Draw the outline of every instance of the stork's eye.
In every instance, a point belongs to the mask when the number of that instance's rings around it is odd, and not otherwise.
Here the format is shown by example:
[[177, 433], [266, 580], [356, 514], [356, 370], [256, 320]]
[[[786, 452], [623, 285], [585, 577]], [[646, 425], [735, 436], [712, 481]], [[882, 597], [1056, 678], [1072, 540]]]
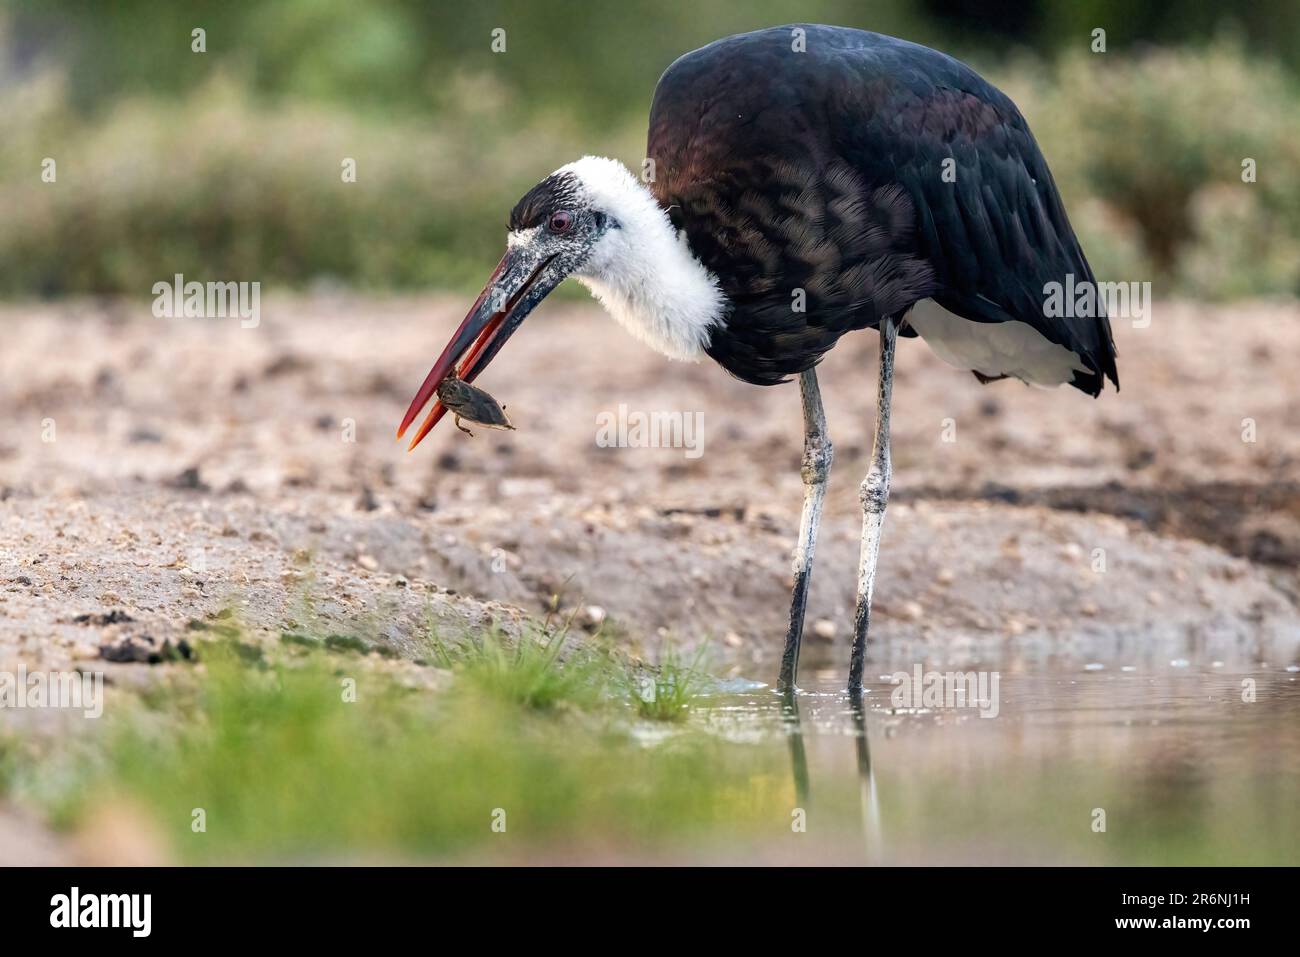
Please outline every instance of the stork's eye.
[[549, 231], [553, 233], [564, 233], [569, 231], [573, 226], [574, 218], [570, 212], [563, 210], [552, 213], [548, 225]]

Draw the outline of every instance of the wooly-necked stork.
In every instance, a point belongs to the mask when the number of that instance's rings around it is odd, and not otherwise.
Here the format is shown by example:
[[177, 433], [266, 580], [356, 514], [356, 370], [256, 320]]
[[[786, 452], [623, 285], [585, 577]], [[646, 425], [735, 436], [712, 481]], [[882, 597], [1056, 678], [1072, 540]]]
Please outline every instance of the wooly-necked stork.
[[[848, 331], [878, 329], [880, 353], [875, 442], [860, 497], [864, 515], [849, 688], [860, 692], [877, 554], [890, 482], [889, 421], [896, 336], [922, 336], [940, 357], [985, 381], [1010, 377], [1046, 387], [1067, 383], [1096, 397], [1106, 376], [1118, 387], [1114, 344], [1106, 316], [1047, 317], [1047, 284], [1094, 281], [1041, 151], [1013, 101], [961, 62], [921, 45], [854, 29], [801, 24], [727, 37], [677, 59], [658, 82], [650, 115], [646, 173], [640, 180], [615, 160], [588, 156], [562, 167], [526, 193], [510, 214], [506, 254], [412, 401], [397, 435], [401, 437], [450, 372], [473, 381], [542, 299], [569, 275], [579, 280], [631, 334], [672, 359], [697, 360], [706, 355], [745, 382], [771, 387], [799, 376], [805, 432], [802, 474], [805, 490], [780, 688], [794, 688], [811, 565], [832, 453], [815, 371], [818, 362]], [[412, 449], [446, 412], [436, 403], [411, 442]], [[940, 307], [908, 315], [914, 305], [928, 298]]]

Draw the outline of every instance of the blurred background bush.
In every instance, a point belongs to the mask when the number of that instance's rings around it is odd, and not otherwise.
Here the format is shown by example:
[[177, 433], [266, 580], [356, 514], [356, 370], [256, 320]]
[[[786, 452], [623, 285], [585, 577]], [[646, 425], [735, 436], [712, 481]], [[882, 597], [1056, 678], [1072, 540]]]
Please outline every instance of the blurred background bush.
[[[659, 73], [678, 55], [725, 34], [793, 21], [820, 21], [877, 30], [939, 47], [968, 61], [1019, 102], [1042, 144], [1097, 273], [1103, 279], [1156, 280], [1158, 293], [1220, 298], [1300, 293], [1300, 2], [1263, 0], [1235, 8], [1189, 0], [1133, 4], [1128, 0], [1004, 3], [969, 0], [764, 0], [476, 2], [273, 0], [261, 3], [8, 0], [0, 9], [0, 295], [148, 294], [152, 284], [174, 273], [302, 286], [326, 280], [370, 288], [458, 287], [478, 279], [500, 252], [507, 213], [517, 196], [553, 168], [583, 153], [607, 153], [639, 167], [650, 98]], [[357, 183], [342, 183], [342, 158], [357, 160]], [[1092, 30], [1106, 29], [1106, 53], [1091, 53]], [[207, 53], [191, 52], [193, 28], [205, 29]], [[57, 162], [57, 183], [41, 182], [44, 158]], [[505, 29], [506, 52], [492, 52], [492, 30]], [[1257, 182], [1243, 183], [1242, 162], [1256, 163]]]

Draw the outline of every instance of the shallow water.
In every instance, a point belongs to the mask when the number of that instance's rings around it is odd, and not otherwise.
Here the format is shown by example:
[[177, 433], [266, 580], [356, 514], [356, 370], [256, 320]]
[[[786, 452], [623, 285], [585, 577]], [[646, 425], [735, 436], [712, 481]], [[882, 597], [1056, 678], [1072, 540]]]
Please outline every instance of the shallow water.
[[894, 699], [904, 683], [890, 683], [894, 673], [875, 672], [858, 705], [844, 691], [842, 669], [801, 673], [801, 691], [789, 699], [756, 682], [733, 681], [699, 702], [692, 720], [741, 745], [784, 740], [789, 753], [792, 836], [774, 855], [793, 862], [898, 863], [1297, 864], [1300, 857], [1300, 668], [1261, 662], [1247, 667], [1173, 660], [1139, 665], [1059, 664], [1047, 668], [987, 659], [970, 668], [985, 671], [985, 692], [997, 690], [983, 706], [962, 706], [957, 696], [941, 703]]

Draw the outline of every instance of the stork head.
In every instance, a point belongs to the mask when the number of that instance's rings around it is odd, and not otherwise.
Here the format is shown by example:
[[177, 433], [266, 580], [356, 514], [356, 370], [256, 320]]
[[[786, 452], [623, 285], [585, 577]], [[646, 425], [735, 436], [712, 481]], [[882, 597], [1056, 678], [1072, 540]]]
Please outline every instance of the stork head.
[[[651, 192], [618, 161], [590, 156], [564, 166], [527, 192], [510, 213], [506, 251], [472, 308], [442, 352], [411, 403], [397, 434], [400, 439], [449, 373], [471, 382], [490, 362], [536, 306], [569, 275], [582, 281], [629, 330], [674, 358], [694, 358], [706, 336], [705, 329], [719, 310], [716, 284], [693, 259]], [[443, 416], [446, 408], [436, 401], [409, 445], [413, 449]]]

